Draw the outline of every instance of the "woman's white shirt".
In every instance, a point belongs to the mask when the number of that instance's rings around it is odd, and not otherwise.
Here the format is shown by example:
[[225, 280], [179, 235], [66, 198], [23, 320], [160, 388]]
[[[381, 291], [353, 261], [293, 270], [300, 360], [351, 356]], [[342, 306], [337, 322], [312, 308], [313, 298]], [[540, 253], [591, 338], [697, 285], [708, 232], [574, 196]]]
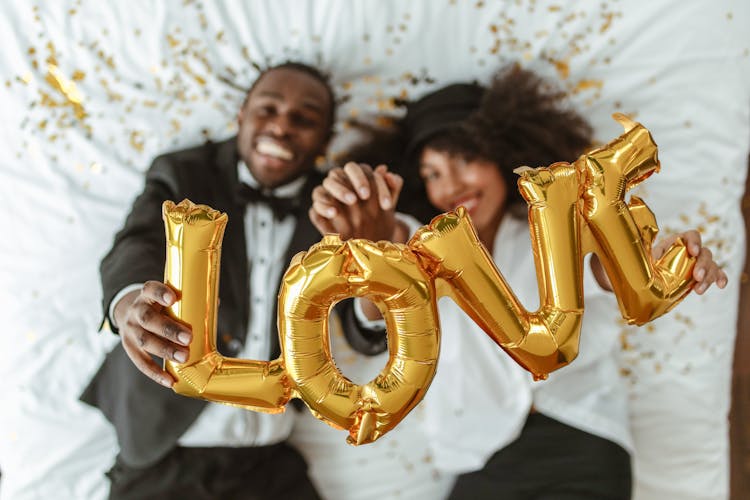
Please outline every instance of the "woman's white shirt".
[[[584, 268], [584, 291], [585, 309], [578, 357], [569, 365], [551, 374], [546, 381], [537, 382], [499, 347], [450, 298], [441, 298], [438, 305], [442, 340], [437, 373], [424, 401], [427, 430], [437, 467], [446, 472], [461, 473], [480, 469], [493, 454], [509, 444], [519, 436], [532, 406], [538, 411], [561, 422], [615, 442], [631, 453], [632, 441], [628, 426], [627, 397], [617, 364], [618, 330], [611, 320], [611, 311], [618, 306], [614, 295], [601, 289], [594, 278], [587, 259]], [[538, 287], [527, 221], [506, 215], [495, 237], [493, 257], [497, 267], [527, 311], [535, 311], [539, 305]]]

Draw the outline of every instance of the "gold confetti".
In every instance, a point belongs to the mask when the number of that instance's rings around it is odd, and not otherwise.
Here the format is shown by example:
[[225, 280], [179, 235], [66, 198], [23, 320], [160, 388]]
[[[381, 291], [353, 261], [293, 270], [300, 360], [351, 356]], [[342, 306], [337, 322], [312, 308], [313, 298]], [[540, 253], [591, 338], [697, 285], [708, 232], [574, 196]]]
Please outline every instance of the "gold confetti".
[[195, 73], [185, 61], [181, 65], [185, 72], [195, 80], [198, 84], [202, 86], [206, 85], [206, 79]]
[[48, 42], [46, 46], [50, 55], [47, 58], [45, 62], [49, 65], [52, 65], [57, 66], [57, 60], [55, 54], [56, 52], [54, 44], [50, 41], [51, 42]]
[[568, 61], [560, 60], [554, 60], [550, 62], [552, 62], [556, 69], [560, 78], [564, 80], [568, 78], [570, 71], [569, 65]]
[[76, 118], [83, 120], [87, 115], [82, 104], [83, 99], [74, 82], [67, 79], [55, 65], [49, 64], [47, 73], [45, 79], [48, 83], [62, 95], [73, 108]]
[[602, 80], [594, 79], [583, 79], [577, 83], [573, 91], [575, 93], [593, 88], [597, 89], [601, 89], [604, 83]]
[[130, 134], [129, 140], [130, 144], [135, 150], [139, 152], [143, 152], [144, 147], [144, 143], [143, 134], [139, 131], [134, 130]]
[[601, 15], [604, 17], [604, 22], [600, 28], [599, 32], [601, 33], [599, 34], [606, 32], [611, 26], [613, 20], [614, 14], [610, 12], [611, 13], [605, 13]]

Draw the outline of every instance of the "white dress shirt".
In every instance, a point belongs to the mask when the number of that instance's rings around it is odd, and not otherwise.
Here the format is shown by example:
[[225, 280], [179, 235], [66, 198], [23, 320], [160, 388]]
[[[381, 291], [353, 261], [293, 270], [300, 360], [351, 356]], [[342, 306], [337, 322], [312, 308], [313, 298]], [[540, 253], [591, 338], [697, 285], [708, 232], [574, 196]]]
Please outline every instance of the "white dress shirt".
[[[251, 296], [250, 301], [251, 319], [245, 345], [236, 357], [248, 359], [268, 360], [270, 356], [270, 343], [269, 332], [276, 319], [273, 315], [274, 307], [277, 298], [276, 291], [288, 264], [285, 260], [286, 251], [297, 223], [292, 215], [276, 221], [270, 208], [264, 204], [250, 203], [246, 208], [244, 221], [247, 246]], [[183, 446], [253, 446], [273, 444], [285, 440], [290, 434], [293, 424], [293, 409], [280, 414], [267, 414], [210, 402], [178, 442]], [[271, 194], [281, 197], [296, 196], [305, 184], [305, 178], [300, 178], [276, 189]], [[242, 161], [238, 165], [239, 180], [257, 188], [258, 183]]]
[[[249, 307], [251, 320], [245, 344], [236, 356], [243, 359], [269, 360], [271, 347], [268, 333], [277, 318], [272, 317], [277, 296], [276, 292], [282, 276], [288, 265], [284, 258], [296, 225], [294, 217], [289, 215], [282, 220], [276, 220], [270, 208], [264, 204], [250, 203], [246, 208], [244, 220], [251, 295]], [[208, 403], [198, 417], [178, 441], [181, 446], [192, 447], [235, 447], [268, 445], [283, 441], [289, 436], [294, 420], [291, 410], [280, 414], [267, 414], [216, 403]], [[290, 183], [272, 190], [271, 194], [281, 197], [297, 196], [307, 179], [299, 178]], [[254, 187], [260, 185], [241, 160], [238, 165], [239, 180]], [[141, 286], [136, 284], [123, 289], [110, 304], [110, 318], [112, 318], [112, 308], [124, 294]]]
[[[610, 440], [632, 452], [632, 442], [628, 425], [626, 390], [620, 377], [616, 360], [618, 334], [607, 313], [617, 307], [614, 295], [601, 289], [594, 278], [587, 261], [584, 273], [585, 308], [579, 354], [571, 364], [551, 374], [547, 381], [537, 382], [507, 354], [503, 351], [451, 300], [445, 297], [438, 302], [442, 337], [437, 373], [423, 403], [436, 464], [443, 471], [461, 473], [480, 469], [494, 453], [509, 444], [519, 436], [532, 406], [541, 413], [569, 425]], [[498, 268], [526, 309], [532, 312], [539, 307], [538, 289], [527, 221], [506, 215], [496, 235], [493, 257]]]

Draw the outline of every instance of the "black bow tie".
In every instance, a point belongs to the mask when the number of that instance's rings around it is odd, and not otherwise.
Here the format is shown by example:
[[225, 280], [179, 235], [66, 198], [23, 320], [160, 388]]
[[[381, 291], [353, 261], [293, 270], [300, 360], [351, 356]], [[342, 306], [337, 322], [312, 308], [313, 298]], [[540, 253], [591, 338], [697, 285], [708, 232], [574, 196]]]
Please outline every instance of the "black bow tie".
[[242, 204], [253, 203], [265, 204], [271, 209], [276, 220], [281, 220], [288, 215], [292, 215], [298, 213], [301, 207], [299, 197], [278, 197], [271, 194], [267, 194], [260, 190], [245, 183], [241, 183], [237, 192], [238, 199]]

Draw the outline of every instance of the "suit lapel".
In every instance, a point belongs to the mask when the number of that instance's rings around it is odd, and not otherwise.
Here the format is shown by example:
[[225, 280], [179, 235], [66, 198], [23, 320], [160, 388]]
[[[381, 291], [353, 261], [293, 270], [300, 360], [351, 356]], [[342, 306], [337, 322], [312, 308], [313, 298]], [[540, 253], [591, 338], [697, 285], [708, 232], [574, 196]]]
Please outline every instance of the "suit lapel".
[[[237, 199], [237, 191], [239, 184], [237, 169], [238, 160], [236, 137], [217, 145], [216, 167], [222, 180], [223, 192], [218, 194], [216, 201], [222, 205], [221, 210], [227, 213], [229, 219], [222, 246], [220, 281], [220, 295], [222, 299], [221, 307], [234, 309], [237, 313], [226, 319], [231, 319], [230, 332], [219, 332], [218, 344], [223, 345], [225, 340], [220, 337], [227, 334], [244, 342], [249, 322], [249, 276], [244, 219], [245, 205]], [[228, 303], [234, 299], [238, 303]]]
[[[294, 255], [302, 251], [308, 250], [310, 246], [320, 240], [321, 236], [310, 220], [307, 213], [312, 201], [312, 190], [322, 182], [322, 176], [316, 172], [312, 172], [299, 195], [300, 205], [301, 208], [298, 213], [296, 225], [291, 242], [287, 249], [285, 256], [285, 261], [288, 265], [284, 269], [284, 274], [290, 262]], [[280, 351], [278, 321], [272, 321], [270, 334], [271, 344], [271, 359], [275, 359], [280, 355]], [[274, 306], [273, 317], [278, 318], [278, 299]], [[281, 281], [277, 284], [276, 296], [278, 297]]]

